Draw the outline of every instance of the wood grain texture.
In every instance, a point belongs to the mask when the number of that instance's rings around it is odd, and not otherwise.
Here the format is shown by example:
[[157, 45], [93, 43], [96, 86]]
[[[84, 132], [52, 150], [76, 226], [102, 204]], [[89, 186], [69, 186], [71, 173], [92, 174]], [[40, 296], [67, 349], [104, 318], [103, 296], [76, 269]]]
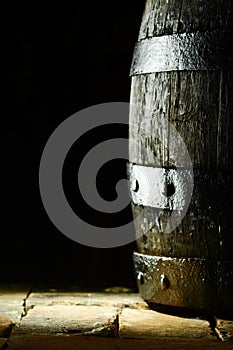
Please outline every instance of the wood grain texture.
[[231, 16], [230, 12], [232, 9], [232, 0], [219, 0], [207, 1], [199, 0], [195, 1], [183, 0], [171, 0], [167, 1], [153, 0], [147, 0], [139, 35], [139, 40], [149, 37], [179, 33], [198, 31], [202, 31], [218, 29], [224, 29], [231, 26]]
[[[205, 211], [199, 206], [194, 208], [195, 201], [192, 201], [191, 205], [178, 227], [170, 233], [165, 233], [163, 230], [169, 222], [170, 213], [161, 209], [151, 208], [150, 207], [142, 208], [140, 206], [132, 204], [134, 215], [136, 218], [143, 211], [144, 218], [143, 222], [135, 221], [135, 229], [139, 234], [143, 228], [144, 235], [137, 239], [138, 250], [142, 253], [161, 256], [198, 258], [202, 258], [218, 260], [226, 260], [232, 258], [232, 247], [233, 241], [231, 231], [232, 224], [233, 224], [231, 215], [226, 213], [220, 213], [221, 216], [218, 216], [216, 211], [210, 209]], [[182, 219], [182, 213], [176, 212], [177, 221]]]
[[[158, 256], [181, 258], [195, 258], [219, 261], [219, 265], [224, 265], [224, 261], [229, 261], [229, 266], [233, 265], [233, 217], [232, 213], [233, 177], [233, 148], [231, 144], [233, 137], [233, 120], [232, 116], [233, 106], [233, 71], [231, 66], [204, 68], [197, 70], [193, 68], [184, 68], [180, 71], [170, 67], [169, 71], [153, 72], [149, 70], [150, 66], [139, 60], [137, 69], [132, 77], [129, 134], [129, 159], [132, 164], [170, 169], [189, 169], [192, 163], [194, 178], [194, 187], [190, 205], [186, 213], [179, 210], [165, 207], [159, 204], [156, 208], [141, 206], [136, 202], [132, 204], [134, 219], [144, 210], [141, 221], [135, 220], [135, 226], [138, 239], [137, 244], [139, 253]], [[232, 40], [233, 1], [173, 0], [169, 1], [147, 0], [138, 41], [148, 38], [176, 34], [219, 31]], [[221, 309], [221, 305], [232, 310], [232, 295], [230, 289], [226, 299], [214, 298], [216, 290], [223, 291], [226, 286], [232, 286], [232, 271], [227, 267], [215, 272], [218, 278], [209, 293], [211, 298], [216, 300], [216, 307], [210, 310], [206, 304], [208, 312]], [[201, 53], [193, 51], [189, 62], [197, 60], [197, 55], [208, 57], [208, 46], [204, 39]], [[153, 53], [150, 49], [151, 40], [146, 40], [147, 45], [138, 45], [139, 49], [147, 48], [147, 53], [140, 52], [140, 57], [149, 57], [153, 63]], [[182, 49], [182, 40], [179, 44], [174, 41], [174, 59]], [[179, 224], [169, 232], [165, 229], [169, 223], [170, 217]], [[138, 187], [147, 190], [146, 185], [139, 178]], [[156, 304], [158, 289], [150, 301]], [[228, 56], [228, 46], [222, 44], [227, 51], [222, 55]], [[196, 295], [198, 300], [202, 298], [197, 289]], [[229, 279], [225, 286], [223, 282], [225, 277]], [[232, 63], [232, 54], [229, 50], [229, 57]], [[188, 296], [188, 284], [184, 288]], [[164, 175], [164, 186], [168, 183]], [[161, 275], [155, 275], [157, 282]], [[163, 63], [157, 67], [166, 67]], [[180, 187], [176, 192], [179, 196]], [[148, 190], [155, 191], [155, 187]], [[166, 60], [166, 54], [162, 57]]]
[[[233, 234], [232, 236], [233, 218], [231, 211], [231, 204], [233, 160], [233, 149], [231, 142], [233, 135], [233, 120], [231, 116], [233, 108], [233, 99], [230, 98], [233, 85], [230, 72], [196, 71], [198, 72], [170, 72], [142, 75], [132, 77], [129, 143], [129, 158], [132, 163], [150, 166], [165, 167], [185, 167], [187, 161], [183, 146], [184, 141], [190, 156], [194, 170], [194, 187], [192, 199], [190, 206], [182, 222], [172, 234], [163, 233], [171, 212], [152, 208], [145, 208], [144, 226], [147, 233], [138, 240], [139, 251], [147, 254], [168, 256], [199, 257], [213, 259], [232, 259]], [[165, 131], [160, 124], [163, 117], [178, 131], [182, 139], [175, 137], [169, 137], [169, 124]], [[142, 207], [133, 205], [133, 209], [135, 217], [141, 212]], [[140, 232], [140, 223], [136, 223], [136, 231]], [[145, 227], [149, 227], [153, 223], [152, 228], [148, 231]], [[177, 212], [177, 217], [183, 213]]]
[[[154, 166], [183, 166], [186, 162], [185, 153], [182, 157], [183, 150], [178, 138], [169, 139], [169, 130], [159, 130], [162, 118], [168, 120], [181, 136], [187, 147], [194, 168], [209, 170], [221, 170], [228, 171], [233, 170], [233, 148], [231, 144], [233, 132], [233, 121], [232, 117], [233, 103], [231, 96], [233, 89], [232, 72], [210, 71], [175, 71], [141, 75], [132, 77], [131, 94], [131, 100], [129, 146], [129, 160], [133, 163]], [[160, 144], [162, 139], [169, 140], [169, 144]]]

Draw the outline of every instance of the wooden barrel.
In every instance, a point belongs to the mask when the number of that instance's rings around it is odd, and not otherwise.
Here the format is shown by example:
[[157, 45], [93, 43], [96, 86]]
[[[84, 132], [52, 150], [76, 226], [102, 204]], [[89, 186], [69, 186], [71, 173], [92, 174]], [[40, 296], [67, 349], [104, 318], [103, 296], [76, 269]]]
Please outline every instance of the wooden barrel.
[[[233, 102], [232, 55], [232, 0], [171, 0], [167, 1], [147, 0], [139, 34], [139, 38], [135, 48], [131, 70], [131, 97], [129, 139], [130, 176], [132, 187], [132, 204], [137, 240], [137, 252], [133, 255], [139, 290], [142, 296], [152, 308], [171, 313], [211, 315], [228, 318], [233, 318], [233, 210], [232, 203], [233, 187], [232, 183], [233, 159]], [[180, 186], [185, 175], [189, 174], [191, 196], [187, 200], [184, 187]], [[164, 199], [156, 198], [156, 193], [161, 186], [164, 182]], [[176, 217], [176, 224], [171, 230], [167, 229], [171, 216]], [[191, 170], [184, 148], [185, 143], [192, 166]], [[179, 197], [188, 203], [187, 207], [179, 205]], [[142, 181], [148, 175], [150, 181]], [[173, 127], [177, 131], [170, 134]], [[145, 192], [150, 194], [143, 198]]]

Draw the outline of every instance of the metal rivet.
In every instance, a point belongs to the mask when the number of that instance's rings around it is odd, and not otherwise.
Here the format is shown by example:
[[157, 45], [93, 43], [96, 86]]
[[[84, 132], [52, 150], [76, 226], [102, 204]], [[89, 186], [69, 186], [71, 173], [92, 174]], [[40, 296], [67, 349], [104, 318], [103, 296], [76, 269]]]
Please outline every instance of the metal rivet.
[[170, 285], [170, 281], [168, 279], [165, 274], [161, 274], [160, 279], [161, 288], [162, 290], [166, 290], [169, 289]]
[[164, 194], [166, 197], [170, 197], [175, 194], [175, 187], [173, 183], [172, 182], [170, 183], [166, 183], [165, 186], [164, 190]]
[[137, 278], [141, 285], [145, 284], [144, 283], [144, 277], [142, 272], [139, 272]]
[[139, 185], [138, 180], [134, 180], [132, 187], [132, 189], [134, 192], [138, 192], [139, 188]]

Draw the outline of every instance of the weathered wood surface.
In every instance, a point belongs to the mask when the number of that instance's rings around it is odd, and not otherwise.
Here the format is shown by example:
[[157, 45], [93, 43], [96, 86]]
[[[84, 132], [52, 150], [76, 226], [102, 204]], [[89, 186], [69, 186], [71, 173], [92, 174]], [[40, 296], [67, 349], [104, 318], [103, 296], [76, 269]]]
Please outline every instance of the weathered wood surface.
[[[63, 291], [47, 289], [45, 292], [37, 290], [24, 297], [24, 313], [20, 321], [16, 325], [4, 314], [5, 306], [0, 303], [0, 350], [7, 345], [9, 349], [72, 349], [76, 347], [83, 349], [128, 349], [132, 348], [139, 349], [144, 348], [149, 349], [153, 347], [160, 349], [180, 348], [189, 349], [191, 343], [192, 349], [203, 348], [209, 348], [213, 346], [217, 349], [227, 349], [233, 338], [233, 323], [226, 321], [219, 321], [219, 331], [225, 340], [224, 344], [218, 340], [216, 335], [212, 331], [207, 321], [196, 319], [188, 319], [171, 316], [152, 311], [148, 307], [137, 293], [113, 293], [113, 288], [108, 292], [80, 292], [74, 291], [70, 292], [64, 288]], [[18, 306], [12, 301], [11, 293], [5, 292], [4, 301], [13, 308]]]
[[[158, 220], [160, 212], [156, 215], [155, 210], [148, 208], [148, 216], [145, 216], [145, 225], [149, 225], [153, 220], [154, 226], [148, 233], [144, 251], [149, 254], [171, 256], [206, 257], [214, 259], [227, 259], [232, 257], [233, 236], [230, 229], [233, 223], [233, 218], [230, 208], [232, 185], [230, 177], [233, 167], [233, 149], [230, 143], [233, 133], [233, 121], [231, 117], [231, 110], [233, 110], [233, 102], [227, 101], [233, 88], [232, 82], [229, 78], [229, 73], [211, 72], [173, 72], [137, 76], [133, 77], [131, 94], [132, 108], [130, 124], [130, 147], [129, 154], [131, 163], [153, 166], [181, 166], [187, 163], [182, 157], [182, 144], [179, 145], [179, 140], [169, 138], [169, 144], [162, 145], [158, 137], [161, 132], [168, 136], [169, 130], [158, 130], [161, 118], [167, 118], [180, 134], [186, 145], [190, 155], [194, 169], [199, 169], [199, 173], [195, 172], [194, 192], [190, 208], [184, 219], [175, 232], [174, 237], [161, 234], [167, 223], [167, 218], [166, 213]], [[142, 239], [139, 240], [140, 252], [143, 245]], [[166, 147], [169, 146], [169, 153]]]
[[162, 2], [158, 0], [147, 0], [140, 31], [139, 40], [158, 35], [165, 35], [177, 33], [200, 31], [219, 29], [223, 29], [230, 26], [232, 23], [230, 11], [232, 8], [232, 0], [221, 0], [205, 1], [199, 0], [195, 1], [185, 0], [171, 0]]
[[[157, 209], [148, 207], [144, 209], [145, 221], [142, 223], [145, 234], [137, 240], [138, 249], [142, 253], [161, 256], [198, 258], [221, 259], [231, 259], [232, 249], [232, 235], [227, 224], [232, 223], [232, 219], [228, 217], [226, 222], [223, 222], [221, 226], [219, 224], [219, 220], [216, 216], [216, 212], [208, 213], [202, 212], [200, 206], [197, 213], [190, 208], [186, 213], [185, 217], [178, 227], [174, 230], [172, 234], [162, 232], [161, 228], [165, 228], [169, 219], [169, 213], [165, 212], [163, 213]], [[142, 210], [140, 207], [133, 205], [134, 213], [135, 217], [139, 215]], [[136, 230], [141, 230], [141, 226], [140, 223], [136, 222]], [[221, 227], [221, 231], [219, 235], [219, 227]], [[177, 217], [179, 218], [180, 213], [177, 213]]]
[[[179, 139], [169, 137], [169, 130], [159, 130], [161, 118], [166, 118], [176, 129], [186, 144], [194, 169], [195, 180], [192, 200], [188, 211], [185, 217], [173, 234], [165, 234], [164, 230], [170, 217], [170, 212], [165, 212], [161, 215], [161, 210], [147, 208], [144, 217], [144, 230], [148, 234], [138, 240], [139, 251], [153, 255], [172, 256], [199, 257], [211, 259], [232, 259], [233, 236], [231, 230], [233, 223], [233, 216], [231, 212], [231, 198], [229, 194], [233, 192], [231, 177], [233, 169], [233, 149], [231, 142], [233, 131], [233, 121], [230, 114], [233, 109], [233, 99], [229, 99], [233, 86], [233, 81], [230, 77], [229, 72], [201, 72], [166, 72], [132, 77], [130, 127], [130, 138], [129, 158], [132, 163], [143, 165], [163, 167], [181, 167], [188, 163], [183, 157], [182, 144], [179, 144]], [[143, 208], [134, 205], [135, 218]], [[169, 145], [167, 143], [162, 144], [163, 134], [165, 139], [169, 139]], [[153, 221], [153, 227], [149, 231], [145, 228], [150, 226]], [[137, 232], [141, 231], [141, 227], [136, 227]], [[177, 216], [182, 215], [182, 213], [177, 212]]]
[[[207, 271], [202, 281], [210, 281], [206, 288], [196, 288], [198, 297], [193, 299], [193, 306], [215, 313], [229, 308], [232, 315], [233, 299], [231, 290], [233, 285], [232, 271], [229, 267], [233, 260], [233, 237], [232, 233], [233, 221], [231, 200], [233, 191], [233, 149], [231, 142], [233, 135], [233, 121], [232, 117], [233, 103], [232, 93], [233, 87], [232, 67], [227, 64], [209, 68], [208, 64], [200, 70], [196, 70], [195, 65], [176, 65], [176, 56], [183, 48], [182, 39], [187, 36], [174, 36], [171, 59], [174, 55], [174, 68], [169, 67], [168, 71], [159, 71], [153, 61], [153, 50], [150, 51], [151, 38], [183, 33], [213, 33], [213, 31], [224, 33], [223, 37], [230, 39], [232, 34], [233, 1], [204, 1], [198, 0], [190, 1], [171, 1], [147, 0], [140, 31], [138, 49], [147, 49], [147, 55], [153, 63], [152, 67], [145, 65], [139, 58], [137, 70], [132, 69], [131, 101], [129, 129], [129, 159], [132, 164], [170, 169], [176, 169], [177, 173], [182, 169], [190, 168], [187, 154], [184, 150], [184, 143], [189, 153], [194, 175], [194, 187], [191, 202], [185, 216], [182, 210], [167, 208], [160, 205], [152, 209], [147, 203], [142, 206], [136, 202], [132, 205], [135, 219], [143, 209], [143, 218], [135, 221], [137, 236], [140, 237], [137, 242], [139, 253], [163, 257], [204, 259], [220, 263], [214, 272]], [[189, 61], [198, 61], [199, 57], [208, 57], [207, 42], [204, 38], [201, 50], [193, 51]], [[171, 215], [173, 222], [180, 223], [168, 233], [166, 229], [171, 222]], [[184, 282], [184, 291], [189, 297], [189, 280]], [[206, 305], [195, 303], [205, 295]], [[179, 197], [183, 187], [176, 188], [177, 182], [174, 193]], [[165, 60], [170, 48], [160, 47], [166, 53], [162, 56]], [[213, 62], [219, 57], [213, 48]], [[147, 284], [147, 289], [153, 289], [153, 280]], [[138, 188], [146, 186], [143, 182], [138, 181]], [[148, 301], [156, 303], [156, 295]], [[162, 304], [168, 305], [165, 294]], [[215, 48], [223, 43], [217, 42]], [[196, 281], [190, 281], [194, 286]], [[139, 54], [136, 49], [135, 57]], [[173, 201], [171, 194], [169, 201]], [[202, 38], [210, 37], [212, 43], [211, 35]], [[224, 262], [229, 261], [229, 266]], [[213, 302], [207, 303], [212, 298]], [[177, 42], [178, 37], [182, 40]]]
[[[129, 160], [133, 163], [154, 166], [172, 166], [181, 167], [188, 163], [183, 156], [183, 146], [176, 137], [173, 139], [169, 138], [169, 129], [165, 130], [161, 121], [164, 117], [174, 126], [184, 141], [189, 153], [194, 169], [199, 169], [217, 171], [233, 171], [233, 151], [231, 145], [231, 140], [233, 132], [233, 122], [231, 117], [233, 102], [230, 98], [233, 87], [232, 77], [229, 71], [173, 71], [133, 76], [131, 88], [131, 103], [129, 145]], [[160, 144], [162, 139], [169, 140], [169, 144]], [[159, 130], [160, 124], [163, 130]]]

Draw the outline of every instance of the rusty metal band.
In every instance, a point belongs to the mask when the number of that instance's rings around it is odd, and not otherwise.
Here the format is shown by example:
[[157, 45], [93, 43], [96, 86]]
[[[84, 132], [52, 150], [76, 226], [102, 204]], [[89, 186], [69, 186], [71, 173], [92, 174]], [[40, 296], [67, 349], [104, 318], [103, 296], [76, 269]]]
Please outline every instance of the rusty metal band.
[[130, 74], [131, 76], [139, 74], [154, 73], [158, 72], [182, 70], [220, 70], [232, 67], [232, 36], [227, 32], [213, 31], [211, 32], [199, 32], [167, 35], [145, 39], [136, 43]]
[[233, 315], [233, 270], [232, 272], [233, 261], [210, 261], [206, 259], [182, 258], [175, 258], [155, 256], [134, 253], [134, 264], [138, 287], [141, 295], [149, 304], [162, 308], [171, 307], [171, 309], [182, 309], [187, 310], [191, 313], [194, 312], [207, 314], [210, 313], [221, 316], [226, 316]]

